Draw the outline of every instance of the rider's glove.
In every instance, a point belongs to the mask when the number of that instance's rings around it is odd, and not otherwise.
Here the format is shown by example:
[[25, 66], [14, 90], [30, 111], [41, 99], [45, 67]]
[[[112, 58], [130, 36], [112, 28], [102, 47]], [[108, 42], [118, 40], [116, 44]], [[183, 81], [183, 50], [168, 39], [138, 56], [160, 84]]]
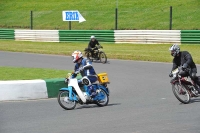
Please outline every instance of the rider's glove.
[[169, 77], [173, 77], [173, 74], [171, 73], [170, 72]]
[[185, 62], [182, 67], [182, 70], [185, 70], [188, 66], [187, 62], [186, 64]]
[[84, 68], [83, 67], [79, 67], [79, 70], [80, 72], [84, 70]]

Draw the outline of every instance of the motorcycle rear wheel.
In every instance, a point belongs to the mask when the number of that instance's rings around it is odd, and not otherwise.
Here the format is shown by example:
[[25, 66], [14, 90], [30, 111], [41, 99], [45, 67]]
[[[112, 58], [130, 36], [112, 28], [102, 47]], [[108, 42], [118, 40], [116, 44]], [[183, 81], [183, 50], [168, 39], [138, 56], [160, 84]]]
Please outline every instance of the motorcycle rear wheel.
[[60, 91], [58, 95], [58, 102], [59, 104], [63, 109], [70, 110], [74, 109], [76, 106], [76, 101], [73, 101], [69, 100], [69, 91]]
[[190, 101], [191, 97], [188, 91], [184, 85], [180, 85], [178, 82], [173, 85], [172, 86], [172, 90], [176, 98], [181, 102], [185, 104], [188, 104]]
[[96, 104], [100, 107], [106, 106], [107, 105], [109, 101], [109, 97], [105, 91], [101, 89], [100, 88], [100, 92], [99, 93], [104, 95], [106, 97], [104, 99], [97, 101], [96, 100]]

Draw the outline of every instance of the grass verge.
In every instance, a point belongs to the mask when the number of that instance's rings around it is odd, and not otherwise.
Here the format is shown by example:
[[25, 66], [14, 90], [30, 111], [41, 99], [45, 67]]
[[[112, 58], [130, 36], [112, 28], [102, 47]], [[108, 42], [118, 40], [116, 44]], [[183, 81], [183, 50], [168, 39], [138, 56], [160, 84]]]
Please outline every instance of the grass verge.
[[26, 68], [10, 67], [0, 67], [0, 72], [1, 72], [0, 76], [0, 80], [21, 80], [38, 79], [44, 79], [57, 78], [61, 78], [61, 77], [65, 78], [66, 74], [72, 71], [66, 70], [60, 70], [50, 69], [34, 68]]
[[[115, 59], [134, 60], [145, 61], [166, 62], [171, 62], [172, 58], [168, 50], [171, 45], [172, 44], [157, 44], [153, 45], [135, 44], [108, 44], [104, 43], [106, 44], [100, 44], [104, 47], [103, 51], [104, 50], [108, 57], [108, 59]], [[0, 50], [2, 51], [23, 52], [36, 53], [45, 54], [66, 55], [71, 56], [71, 54], [74, 50], [78, 50], [83, 51], [86, 46], [87, 48], [87, 43], [57, 43], [37, 42], [30, 42], [16, 41], [4, 40], [6, 41], [1, 40], [0, 43]], [[200, 49], [200, 45], [185, 44], [180, 46], [181, 50], [185, 50], [189, 51], [192, 55], [195, 62], [195, 63], [200, 64], [200, 52], [199, 54]]]
[[173, 8], [173, 29], [200, 29], [200, 16], [199, 18], [200, 7], [199, 9], [200, 1], [198, 0], [78, 0], [74, 1], [70, 0], [47, 0], [49, 1], [41, 0], [36, 0], [32, 1], [28, 0], [0, 0], [0, 27], [5, 28], [13, 28], [17, 29], [22, 28], [30, 29], [30, 11], [33, 10], [33, 29], [68, 29], [68, 23], [63, 21], [62, 20], [62, 11], [67, 10], [79, 10], [80, 12], [87, 21], [82, 23], [74, 22], [72, 24], [72, 29], [86, 29], [84, 30], [93, 29], [115, 29], [115, 11], [116, 5], [118, 8], [118, 29], [158, 29], [160, 30], [165, 29], [169, 29], [169, 9], [171, 5]]

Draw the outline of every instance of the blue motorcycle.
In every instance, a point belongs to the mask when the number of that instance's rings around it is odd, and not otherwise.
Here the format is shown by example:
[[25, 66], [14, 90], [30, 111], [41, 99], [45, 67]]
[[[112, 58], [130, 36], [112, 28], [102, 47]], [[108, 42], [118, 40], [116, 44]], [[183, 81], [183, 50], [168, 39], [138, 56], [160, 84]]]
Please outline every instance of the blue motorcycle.
[[92, 83], [93, 87], [96, 92], [96, 93], [95, 97], [91, 98], [90, 95], [90, 93], [87, 86], [84, 84], [87, 84], [89, 82], [87, 78], [88, 77], [83, 77], [81, 80], [83, 84], [80, 85], [78, 82], [78, 79], [74, 78], [73, 79], [71, 74], [68, 74], [67, 80], [68, 86], [67, 88], [61, 88], [59, 91], [58, 98], [58, 102], [61, 107], [67, 110], [71, 110], [75, 108], [77, 103], [81, 104], [96, 104], [101, 107], [105, 106], [108, 104], [109, 100], [109, 90], [107, 86], [107, 85], [109, 82], [108, 78], [107, 73], [101, 73], [99, 74], [98, 75], [98, 81], [94, 83]]

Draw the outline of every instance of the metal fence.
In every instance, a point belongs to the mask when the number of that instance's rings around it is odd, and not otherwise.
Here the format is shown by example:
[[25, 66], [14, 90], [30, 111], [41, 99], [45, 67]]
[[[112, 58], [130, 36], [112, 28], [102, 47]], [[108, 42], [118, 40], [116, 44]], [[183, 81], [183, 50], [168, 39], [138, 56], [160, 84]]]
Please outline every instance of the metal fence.
[[[131, 8], [114, 8], [110, 10], [95, 11], [79, 11], [86, 20], [86, 22], [80, 23], [76, 22], [72, 22], [70, 27], [68, 22], [62, 22], [62, 11], [32, 11], [32, 18], [31, 15], [31, 11], [25, 11], [21, 10], [13, 11], [0, 11], [0, 28], [28, 29], [49, 29], [53, 30], [57, 29], [57, 30], [61, 29], [66, 30], [70, 29], [75, 30], [112, 30], [116, 29], [121, 30], [164, 30], [175, 29], [173, 30], [180, 29], [189, 29], [193, 30], [200, 29], [200, 24], [198, 21], [199, 10], [195, 9], [190, 11], [189, 13], [185, 13], [186, 9], [175, 7], [173, 7], [170, 14], [170, 7], [168, 6], [165, 7], [155, 6], [156, 7], [142, 8], [135, 7]], [[171, 18], [169, 17], [171, 13]]]

